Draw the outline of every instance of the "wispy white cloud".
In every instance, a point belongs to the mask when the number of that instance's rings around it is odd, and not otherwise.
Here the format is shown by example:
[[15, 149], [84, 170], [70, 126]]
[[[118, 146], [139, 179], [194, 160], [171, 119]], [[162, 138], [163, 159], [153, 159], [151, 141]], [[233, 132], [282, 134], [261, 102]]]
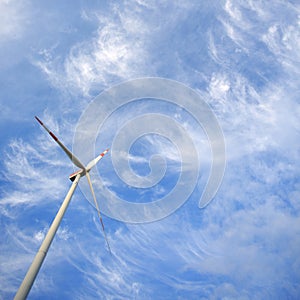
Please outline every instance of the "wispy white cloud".
[[[164, 70], [164, 66], [171, 66], [175, 68], [172, 77], [179, 79], [187, 76], [182, 69], [177, 53], [173, 51], [172, 46], [167, 47], [164, 39], [171, 39], [173, 33], [176, 28], [178, 21], [183, 22], [188, 16], [188, 12], [193, 11], [193, 5], [186, 3], [171, 3], [167, 1], [163, 3], [155, 1], [146, 4], [142, 1], [125, 1], [121, 3], [115, 3], [106, 8], [106, 12], [91, 10], [83, 10], [81, 16], [84, 19], [97, 25], [98, 29], [92, 38], [83, 42], [74, 44], [67, 56], [50, 59], [35, 60], [35, 64], [47, 75], [52, 85], [61, 90], [67, 91], [72, 94], [81, 93], [86, 96], [91, 95], [121, 81], [144, 76], [156, 76]], [[161, 12], [163, 8], [166, 15], [162, 17]], [[163, 56], [157, 61], [157, 55]], [[176, 34], [176, 39], [180, 38]]]
[[[297, 274], [297, 265], [293, 265], [291, 271], [289, 262], [295, 257], [299, 248], [299, 241], [293, 238], [298, 235], [298, 218], [285, 211], [281, 211], [271, 198], [261, 204], [245, 210], [233, 211], [232, 203], [228, 201], [220, 205], [216, 203], [209, 207], [204, 214], [199, 213], [198, 217], [203, 219], [206, 226], [198, 228], [193, 225], [187, 225], [184, 215], [180, 213], [162, 221], [146, 225], [131, 225], [126, 228], [122, 226], [113, 233], [109, 231], [109, 237], [114, 255], [112, 263], [104, 263], [103, 252], [85, 248], [86, 240], [77, 240], [79, 249], [90, 267], [83, 268], [74, 256], [75, 261], [70, 261], [77, 269], [84, 273], [86, 278], [94, 287], [94, 295], [113, 294], [128, 297], [134, 296], [137, 291], [132, 288], [137, 285], [145, 298], [153, 297], [155, 286], [159, 281], [162, 288], [162, 293], [166, 289], [171, 296], [175, 289], [185, 294], [198, 295], [227, 294], [232, 296], [244, 294], [245, 298], [266, 296], [270, 297], [278, 295], [277, 286], [295, 296], [297, 292], [297, 286], [291, 287], [290, 283]], [[220, 276], [221, 284], [209, 285], [209, 276]], [[97, 239], [85, 236], [93, 239], [95, 244], [91, 248], [96, 247]], [[270, 286], [266, 294], [265, 286]], [[102, 285], [101, 292], [96, 288]], [[85, 293], [79, 289], [78, 294]], [[144, 273], [143, 277], [136, 276]], [[224, 210], [225, 205], [229, 206]]]
[[[213, 73], [210, 78], [207, 98], [219, 117], [225, 134], [228, 153], [227, 159], [251, 152], [263, 151], [267, 149], [278, 149], [290, 145], [287, 156], [291, 155], [300, 146], [297, 142], [299, 134], [298, 126], [295, 121], [299, 115], [298, 109], [294, 101], [299, 82], [297, 72], [300, 63], [298, 47], [297, 28], [299, 27], [297, 14], [298, 8], [292, 4], [284, 5], [280, 2], [274, 2], [271, 8], [267, 3], [260, 3], [233, 1], [226, 1], [224, 8], [225, 15], [221, 15], [219, 19], [222, 25], [209, 34], [210, 53], [215, 62], [221, 67], [221, 71]], [[220, 32], [225, 33], [223, 42], [219, 41]], [[289, 18], [278, 18], [278, 13], [283, 13]], [[231, 55], [227, 54], [232, 51]]]
[[[63, 192], [63, 186], [60, 182], [59, 178], [52, 176], [53, 168], [56, 169], [66, 166], [53, 158], [52, 161], [50, 152], [42, 152], [42, 148], [46, 146], [41, 141], [41, 148], [38, 147], [40, 143], [37, 143], [35, 148], [31, 145], [21, 140], [16, 141], [12, 141], [10, 145], [11, 149], [7, 154], [4, 162], [5, 172], [2, 173], [11, 186], [4, 192], [5, 196], [1, 199], [1, 206], [6, 205], [10, 205], [14, 206], [20, 204], [34, 205], [38, 202], [51, 195], [56, 199]], [[36, 194], [36, 187], [39, 187], [39, 192]], [[42, 168], [40, 167], [44, 164]]]
[[[112, 5], [110, 14], [97, 13], [96, 18], [99, 28], [92, 39], [82, 43], [74, 45], [69, 54], [65, 59], [61, 67], [54, 61], [42, 61], [36, 63], [48, 76], [53, 85], [62, 89], [66, 88], [70, 90], [75, 89], [75, 93], [81, 92], [85, 95], [89, 94], [93, 88], [106, 87], [112, 83], [128, 78], [149, 74], [151, 67], [148, 61], [148, 55], [143, 42], [147, 33], [148, 28], [140, 17], [139, 18], [134, 9], [131, 16], [128, 15], [129, 9], [122, 13], [117, 7]], [[138, 33], [140, 39], [135, 38]], [[147, 69], [147, 73], [143, 73], [145, 69]]]

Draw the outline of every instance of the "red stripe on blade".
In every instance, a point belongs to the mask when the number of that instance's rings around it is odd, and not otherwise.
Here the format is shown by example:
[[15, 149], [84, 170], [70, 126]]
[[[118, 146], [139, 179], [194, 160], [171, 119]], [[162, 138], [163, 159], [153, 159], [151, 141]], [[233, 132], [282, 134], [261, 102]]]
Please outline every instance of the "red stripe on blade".
[[58, 138], [51, 132], [49, 132], [49, 133], [54, 140], [57, 141], [58, 141]]
[[36, 116], [35, 115], [36, 120], [42, 125], [43, 125], [42, 121]]
[[69, 177], [72, 177], [73, 175], [77, 175], [76, 174], [81, 172], [83, 170], [77, 170], [77, 171], [69, 175]]

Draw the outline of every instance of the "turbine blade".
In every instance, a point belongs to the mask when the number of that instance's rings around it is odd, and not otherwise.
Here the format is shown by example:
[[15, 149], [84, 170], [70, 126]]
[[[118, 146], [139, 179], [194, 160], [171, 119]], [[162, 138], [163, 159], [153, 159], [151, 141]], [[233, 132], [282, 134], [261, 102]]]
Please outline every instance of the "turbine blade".
[[37, 116], [35, 116], [36, 119], [42, 126], [50, 135], [55, 141], [63, 150], [75, 165], [80, 168], [84, 170], [85, 168], [84, 166], [74, 154], [64, 146], [62, 142], [51, 132]]
[[112, 255], [111, 249], [109, 244], [105, 230], [104, 225], [100, 211], [96, 198], [92, 184], [90, 177], [89, 172], [86, 172], [86, 176], [90, 187], [93, 198], [95, 204], [99, 219], [101, 223], [104, 236], [105, 239], [110, 253]]
[[90, 161], [86, 167], [86, 171], [89, 172], [102, 158], [109, 150], [110, 149], [106, 149], [105, 151], [101, 153], [101, 154], [91, 161]]

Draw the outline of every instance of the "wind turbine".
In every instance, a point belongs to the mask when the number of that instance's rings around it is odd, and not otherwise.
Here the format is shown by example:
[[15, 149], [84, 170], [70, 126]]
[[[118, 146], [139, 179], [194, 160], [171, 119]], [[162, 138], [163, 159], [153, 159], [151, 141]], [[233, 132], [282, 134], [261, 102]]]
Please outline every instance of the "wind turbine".
[[94, 159], [87, 164], [85, 167], [76, 156], [69, 150], [63, 144], [44, 124], [36, 115], [35, 117], [36, 119], [50, 135], [63, 150], [74, 164], [80, 169], [69, 176], [70, 180], [73, 182], [57, 214], [50, 227], [46, 236], [31, 265], [28, 270], [26, 275], [14, 299], [17, 300], [26, 298], [32, 286], [42, 264], [62, 219], [66, 211], [75, 190], [81, 177], [86, 176], [89, 184], [95, 205], [102, 227], [103, 233], [110, 253], [111, 255], [111, 251], [106, 234], [102, 218], [96, 198], [90, 177], [89, 172], [102, 158], [110, 149], [107, 149]]

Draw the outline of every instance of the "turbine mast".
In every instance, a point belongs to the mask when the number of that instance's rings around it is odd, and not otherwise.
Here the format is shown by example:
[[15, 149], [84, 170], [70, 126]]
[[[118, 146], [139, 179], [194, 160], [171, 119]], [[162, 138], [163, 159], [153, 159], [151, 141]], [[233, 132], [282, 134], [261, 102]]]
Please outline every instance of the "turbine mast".
[[68, 193], [65, 198], [55, 218], [52, 223], [48, 232], [30, 267], [28, 270], [26, 275], [14, 299], [17, 300], [21, 300], [26, 299], [29, 292], [44, 260], [47, 254], [49, 248], [63, 217], [67, 209], [71, 199], [80, 179], [81, 174], [77, 174], [77, 175], [70, 188]]

